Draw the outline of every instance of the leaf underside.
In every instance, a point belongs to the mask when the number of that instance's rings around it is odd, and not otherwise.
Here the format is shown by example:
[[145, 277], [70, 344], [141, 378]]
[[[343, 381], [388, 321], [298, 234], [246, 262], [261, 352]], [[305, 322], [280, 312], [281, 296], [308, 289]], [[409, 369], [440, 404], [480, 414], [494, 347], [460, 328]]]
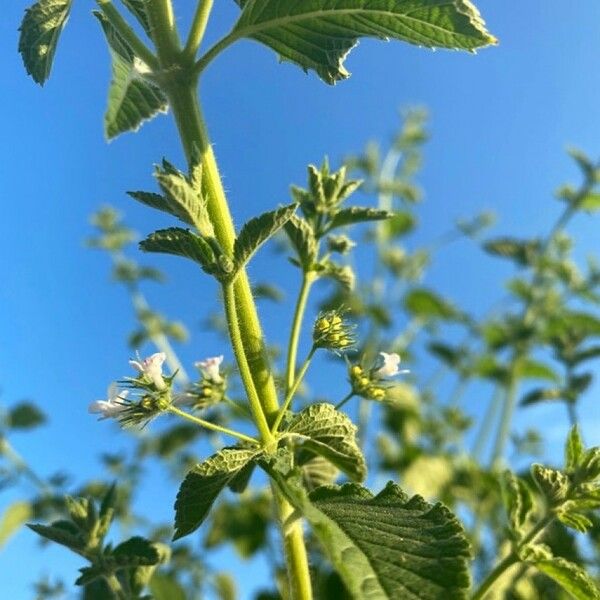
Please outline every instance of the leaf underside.
[[38, 84], [43, 85], [49, 77], [59, 37], [67, 21], [73, 0], [39, 0], [26, 10], [20, 29], [20, 35], [18, 49], [22, 57], [27, 72]]
[[350, 75], [343, 65], [345, 58], [361, 37], [399, 40], [420, 46], [472, 50], [495, 43], [496, 39], [486, 31], [484, 23], [475, 6], [468, 0], [306, 0], [301, 2], [286, 0], [248, 0], [237, 2], [244, 8], [233, 32], [237, 37], [252, 38], [270, 47], [278, 53], [281, 59], [293, 62], [305, 70], [312, 69], [329, 85]]

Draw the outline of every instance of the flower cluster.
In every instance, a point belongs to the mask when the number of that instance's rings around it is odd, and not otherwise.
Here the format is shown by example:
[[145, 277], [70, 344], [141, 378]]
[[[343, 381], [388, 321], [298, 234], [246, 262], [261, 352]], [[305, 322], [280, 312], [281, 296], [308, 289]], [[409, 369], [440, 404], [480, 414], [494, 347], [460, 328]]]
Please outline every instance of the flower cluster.
[[355, 338], [353, 332], [354, 327], [346, 322], [341, 315], [340, 311], [332, 310], [320, 314], [315, 322], [313, 329], [313, 343], [316, 348], [324, 348], [338, 352], [348, 351], [355, 345]]
[[353, 394], [368, 399], [379, 401], [385, 400], [386, 396], [386, 391], [389, 387], [385, 380], [401, 374], [408, 373], [408, 370], [399, 370], [401, 359], [397, 353], [392, 353], [380, 352], [377, 359], [370, 369], [366, 369], [357, 364], [349, 366], [349, 379]]
[[224, 358], [222, 354], [221, 356], [211, 357], [195, 363], [201, 375], [200, 381], [194, 385], [190, 393], [193, 398], [194, 404], [194, 408], [200, 410], [221, 402], [224, 399], [227, 387], [227, 380], [219, 370]]
[[[90, 404], [89, 413], [100, 415], [100, 419], [115, 418], [123, 425], [129, 425], [144, 424], [171, 405], [172, 401], [171, 387], [173, 378], [164, 376], [162, 372], [162, 365], [167, 357], [162, 351], [144, 359], [130, 360], [130, 365], [139, 372], [136, 378], [128, 377], [121, 383], [129, 389], [120, 390], [116, 384], [111, 385], [108, 392], [108, 399], [96, 401]], [[135, 390], [138, 394], [133, 398], [129, 396], [130, 390]]]

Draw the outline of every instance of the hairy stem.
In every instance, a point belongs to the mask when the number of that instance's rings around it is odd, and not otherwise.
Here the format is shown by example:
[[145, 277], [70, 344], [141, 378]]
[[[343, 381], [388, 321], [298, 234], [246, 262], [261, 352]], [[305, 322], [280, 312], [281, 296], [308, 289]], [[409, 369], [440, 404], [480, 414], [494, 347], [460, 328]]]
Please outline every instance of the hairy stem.
[[353, 391], [350, 391], [339, 403], [335, 405], [335, 409], [338, 410], [342, 408], [350, 399], [354, 397], [354, 395], [355, 395]]
[[292, 401], [294, 396], [306, 373], [317, 348], [313, 345], [292, 385], [288, 391], [283, 404], [273, 424], [271, 429], [273, 433], [277, 432], [279, 426]]
[[199, 0], [190, 31], [183, 53], [184, 60], [189, 61], [193, 61], [202, 41], [213, 5], [213, 0]]
[[504, 401], [502, 408], [501, 418], [493, 450], [491, 464], [492, 468], [498, 467], [500, 462], [503, 458], [506, 445], [511, 431], [512, 419], [514, 412], [518, 387], [518, 381], [515, 373], [511, 373], [509, 382], [506, 387]]
[[197, 417], [174, 406], [170, 406], [167, 410], [172, 413], [181, 417], [202, 427], [237, 438], [243, 441], [257, 445], [260, 443], [254, 438], [237, 431], [218, 425]]
[[298, 345], [305, 311], [309, 294], [312, 284], [315, 280], [315, 274], [312, 272], [304, 272], [295, 310], [291, 332], [288, 345], [286, 371], [286, 394], [289, 392], [293, 385], [295, 379]]
[[483, 581], [473, 596], [471, 600], [479, 600], [483, 599], [500, 577], [511, 567], [519, 562], [519, 550], [535, 540], [554, 519], [554, 515], [547, 515], [534, 526], [530, 531], [519, 543], [517, 548], [508, 555], [493, 569]]
[[235, 301], [234, 287], [230, 284], [223, 286], [223, 295], [226, 318], [228, 323], [229, 333], [234, 353], [245, 389], [254, 420], [259, 430], [264, 445], [268, 445], [273, 441], [273, 437], [265, 416], [252, 376], [246, 352], [242, 341]]

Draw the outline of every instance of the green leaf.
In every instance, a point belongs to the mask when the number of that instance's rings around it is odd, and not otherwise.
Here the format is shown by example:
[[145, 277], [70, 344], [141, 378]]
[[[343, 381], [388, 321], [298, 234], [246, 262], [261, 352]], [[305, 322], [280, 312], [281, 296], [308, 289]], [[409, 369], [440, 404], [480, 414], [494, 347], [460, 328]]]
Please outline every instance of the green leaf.
[[356, 600], [397, 600], [402, 598], [424, 600], [466, 600], [470, 584], [469, 565], [469, 545], [461, 525], [454, 515], [442, 504], [431, 505], [418, 496], [409, 498], [398, 486], [390, 482], [385, 489], [375, 497], [364, 487], [354, 484], [319, 488], [309, 495], [294, 478], [286, 478], [273, 471], [273, 476], [290, 501], [307, 520], [348, 590]]
[[301, 266], [307, 271], [311, 268], [317, 254], [317, 243], [313, 232], [307, 221], [293, 214], [284, 226], [284, 230], [288, 237], [296, 253]]
[[236, 600], [237, 596], [237, 591], [235, 581], [229, 573], [221, 572], [214, 575], [214, 584], [215, 590], [218, 596], [219, 600]]
[[184, 589], [176, 580], [173, 575], [169, 575], [162, 573], [155, 572], [150, 580], [149, 587], [153, 600], [186, 600], [187, 597]]
[[589, 192], [581, 201], [578, 206], [582, 210], [590, 213], [594, 213], [600, 211], [600, 193]]
[[72, 4], [72, 0], [39, 0], [26, 10], [20, 29], [20, 35], [18, 49], [21, 54], [27, 72], [38, 84], [43, 85], [49, 77], [59, 37], [67, 21]]
[[595, 583], [583, 568], [563, 558], [557, 557], [553, 559], [538, 561], [534, 563], [539, 570], [557, 583], [576, 600], [596, 600], [600, 599], [600, 593]]
[[10, 538], [15, 534], [26, 521], [30, 518], [32, 511], [31, 505], [27, 502], [22, 501], [18, 501], [9, 505], [0, 519], [0, 548], [7, 543]]
[[[140, 191], [128, 191], [127, 194], [139, 202], [153, 208], [175, 216], [171, 205], [165, 197], [156, 193]], [[193, 223], [188, 223], [189, 225], [193, 225]]]
[[566, 499], [570, 485], [568, 477], [563, 472], [535, 463], [531, 467], [531, 474], [534, 481], [551, 506], [560, 505]]
[[425, 288], [414, 288], [404, 297], [404, 303], [406, 310], [414, 316], [429, 319], [434, 319], [451, 320], [456, 319], [461, 315], [455, 307], [440, 296], [432, 291]]
[[391, 218], [394, 214], [388, 211], [376, 209], [368, 207], [353, 207], [343, 209], [336, 213], [329, 224], [326, 228], [326, 233], [336, 228], [363, 222], [382, 220]]
[[560, 381], [559, 375], [549, 366], [542, 362], [531, 359], [523, 359], [518, 364], [517, 373], [518, 377], [526, 379], [539, 379], [548, 380], [556, 383]]
[[510, 471], [505, 471], [503, 479], [503, 484], [502, 489], [504, 502], [507, 512], [511, 529], [520, 537], [524, 532], [524, 526], [534, 507], [533, 498], [531, 491], [524, 481]]
[[486, 242], [483, 246], [485, 251], [493, 255], [513, 260], [518, 264], [522, 266], [531, 265], [539, 252], [541, 246], [538, 240], [519, 240], [515, 238], [505, 237], [501, 237]]
[[146, 34], [152, 39], [151, 31], [152, 29], [150, 21], [146, 8], [147, 0], [121, 0], [122, 4], [134, 15], [143, 28]]
[[7, 426], [14, 429], [31, 429], [40, 425], [46, 421], [46, 417], [37, 406], [29, 402], [22, 402], [11, 409], [8, 415]]
[[318, 272], [320, 276], [332, 279], [340, 284], [346, 292], [350, 292], [354, 290], [356, 278], [354, 271], [350, 265], [341, 265], [331, 260], [327, 260], [319, 264]]
[[287, 433], [302, 440], [302, 448], [325, 458], [355, 481], [362, 481], [366, 478], [367, 469], [365, 459], [356, 441], [357, 428], [345, 414], [336, 410], [333, 405], [324, 403], [310, 405], [295, 415], [286, 429]]
[[567, 471], [573, 471], [578, 468], [584, 455], [585, 449], [581, 435], [578, 426], [574, 424], [569, 433], [565, 445], [565, 467]]
[[484, 23], [475, 7], [467, 0], [404, 0], [400, 1], [380, 0], [314, 0], [302, 2], [290, 2], [286, 0], [248, 0], [241, 3], [243, 11], [232, 33], [236, 38], [245, 37], [254, 39], [270, 47], [278, 53], [281, 59], [291, 61], [306, 70], [312, 69], [327, 83], [332, 84], [350, 75], [343, 65], [345, 58], [362, 36], [386, 40], [390, 38], [421, 46], [471, 50], [494, 43], [495, 39], [485, 30]]
[[179, 490], [175, 504], [175, 533], [172, 540], [176, 540], [194, 531], [202, 524], [214, 502], [220, 493], [239, 472], [251, 462], [256, 460], [260, 454], [260, 449], [234, 448], [223, 449], [196, 466], [188, 473]]
[[143, 122], [150, 119], [160, 112], [166, 112], [168, 105], [168, 100], [158, 86], [148, 79], [150, 71], [148, 66], [140, 59], [134, 55], [133, 51], [108, 20], [100, 11], [94, 11], [94, 15], [98, 18], [107, 39], [112, 60], [112, 79], [109, 91], [108, 106], [104, 121], [105, 135], [109, 140], [127, 131], [137, 131]]
[[565, 395], [564, 390], [557, 388], [537, 388], [532, 390], [524, 395], [520, 402], [520, 406], [527, 406], [547, 401], [553, 401], [563, 399]]
[[132, 568], [140, 566], [150, 566], [158, 564], [160, 561], [159, 553], [153, 543], [143, 537], [135, 536], [118, 545], [113, 549], [112, 556], [116, 563], [115, 569]]
[[410, 213], [406, 211], [396, 212], [390, 217], [386, 221], [383, 228], [386, 238], [393, 239], [401, 237], [407, 234], [414, 228], [416, 221], [414, 216]]
[[170, 229], [159, 230], [151, 234], [139, 244], [141, 249], [146, 252], [153, 252], [170, 254], [190, 258], [199, 264], [210, 273], [212, 269], [215, 261], [214, 252], [208, 243], [202, 238], [189, 230], [180, 228], [168, 228]]
[[260, 246], [264, 243], [282, 227], [287, 223], [294, 213], [298, 205], [294, 203], [289, 205], [281, 207], [273, 211], [264, 213], [258, 217], [252, 219], [243, 226], [234, 244], [234, 259], [236, 272], [243, 268]]
[[302, 470], [302, 479], [306, 488], [310, 491], [324, 485], [332, 485], [339, 476], [339, 470], [328, 460], [321, 456], [313, 456], [312, 453], [301, 453], [301, 457], [297, 461]]
[[73, 522], [65, 520], [59, 520], [54, 522], [49, 526], [38, 524], [27, 524], [28, 527], [39, 535], [45, 538], [75, 550], [83, 548], [84, 544], [79, 528]]
[[195, 177], [192, 182], [179, 171], [173, 172], [173, 168], [165, 169], [156, 168], [155, 176], [167, 202], [169, 208], [157, 207], [170, 213], [196, 228], [203, 237], [214, 237], [214, 231], [200, 185], [200, 177]]

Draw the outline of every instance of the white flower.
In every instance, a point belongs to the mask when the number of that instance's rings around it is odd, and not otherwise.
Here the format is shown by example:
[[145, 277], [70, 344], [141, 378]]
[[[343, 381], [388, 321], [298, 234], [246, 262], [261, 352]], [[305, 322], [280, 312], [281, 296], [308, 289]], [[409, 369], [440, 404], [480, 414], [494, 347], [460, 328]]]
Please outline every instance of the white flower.
[[166, 388], [162, 373], [162, 365], [166, 359], [166, 355], [164, 352], [156, 353], [142, 360], [129, 360], [130, 365], [136, 369], [154, 383], [157, 389], [162, 390]]
[[219, 371], [220, 366], [224, 359], [223, 355], [212, 357], [196, 362], [195, 366], [200, 369], [203, 377], [215, 383], [222, 383], [223, 379]]
[[376, 362], [371, 373], [373, 378], [378, 379], [393, 377], [400, 374], [408, 373], [408, 370], [400, 370], [399, 365], [401, 361], [401, 357], [396, 353], [390, 353], [380, 352], [379, 357]]
[[88, 411], [93, 414], [101, 414], [100, 419], [115, 417], [127, 407], [126, 400], [128, 394], [128, 390], [120, 391], [115, 383], [112, 383], [108, 390], [108, 400], [101, 400], [91, 403], [88, 408]]

